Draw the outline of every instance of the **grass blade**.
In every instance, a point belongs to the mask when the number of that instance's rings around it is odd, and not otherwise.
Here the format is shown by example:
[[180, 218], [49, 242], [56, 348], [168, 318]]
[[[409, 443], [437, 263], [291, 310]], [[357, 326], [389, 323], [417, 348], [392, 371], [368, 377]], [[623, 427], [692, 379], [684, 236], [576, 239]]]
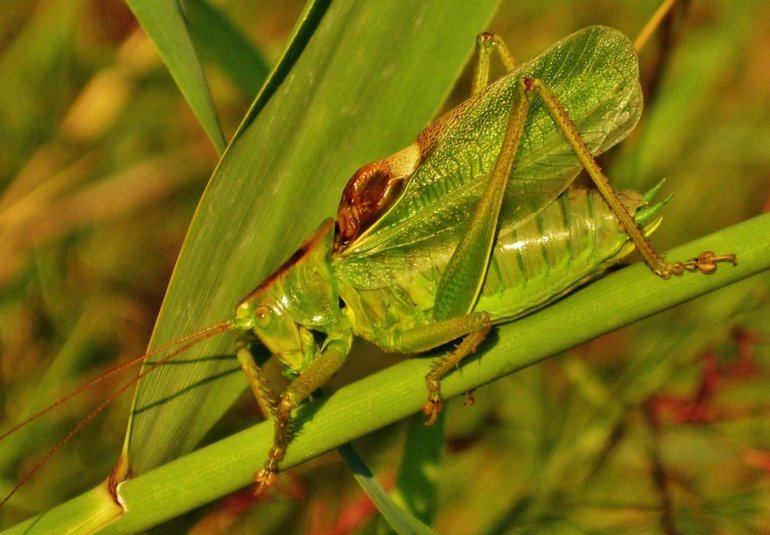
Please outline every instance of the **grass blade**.
[[180, 6], [177, 0], [127, 0], [129, 5], [142, 26], [155, 43], [162, 58], [185, 98], [218, 152], [223, 152], [226, 144], [203, 70], [198, 58]]
[[431, 525], [437, 508], [438, 478], [442, 456], [444, 450], [446, 437], [446, 410], [439, 415], [438, 422], [432, 426], [424, 426], [424, 417], [420, 412], [409, 419], [405, 449], [393, 495], [393, 499], [425, 524]]
[[339, 448], [340, 453], [359, 484], [364, 491], [375, 504], [391, 528], [400, 535], [430, 535], [435, 533], [416, 518], [399, 507], [382, 487], [357, 453], [348, 443]]
[[231, 22], [222, 12], [206, 0], [183, 0], [185, 18], [188, 22], [191, 36], [202, 56], [213, 61], [245, 95], [251, 96], [255, 95], [270, 72], [270, 66], [267, 61], [254, 46]]

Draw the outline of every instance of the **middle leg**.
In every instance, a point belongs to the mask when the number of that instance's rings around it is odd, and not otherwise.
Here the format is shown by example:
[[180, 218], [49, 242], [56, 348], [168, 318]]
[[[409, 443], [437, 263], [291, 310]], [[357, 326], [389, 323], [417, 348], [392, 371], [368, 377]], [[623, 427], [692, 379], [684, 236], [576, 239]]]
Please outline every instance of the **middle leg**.
[[441, 379], [458, 367], [464, 358], [474, 353], [478, 347], [488, 335], [492, 327], [492, 321], [488, 313], [481, 312], [468, 314], [418, 327], [397, 335], [392, 342], [392, 350], [407, 353], [428, 351], [457, 339], [462, 339], [456, 348], [433, 362], [431, 371], [425, 376], [428, 398], [423, 407], [423, 412], [427, 418], [425, 425], [433, 425], [443, 407], [441, 392]]

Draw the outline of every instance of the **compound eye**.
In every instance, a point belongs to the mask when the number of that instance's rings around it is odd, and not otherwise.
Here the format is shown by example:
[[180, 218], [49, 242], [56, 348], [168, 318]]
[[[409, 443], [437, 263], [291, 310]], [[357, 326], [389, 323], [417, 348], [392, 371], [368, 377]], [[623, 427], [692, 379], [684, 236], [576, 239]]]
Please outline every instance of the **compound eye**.
[[272, 319], [272, 315], [271, 311], [269, 307], [265, 305], [261, 305], [254, 310], [254, 316], [257, 327], [264, 329], [270, 325]]

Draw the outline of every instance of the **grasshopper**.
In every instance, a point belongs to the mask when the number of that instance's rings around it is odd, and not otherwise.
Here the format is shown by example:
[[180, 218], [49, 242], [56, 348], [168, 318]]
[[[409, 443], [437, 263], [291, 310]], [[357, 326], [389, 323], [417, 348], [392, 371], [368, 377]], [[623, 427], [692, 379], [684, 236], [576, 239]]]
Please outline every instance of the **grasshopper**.
[[[735, 262], [735, 256], [704, 252], [693, 260], [665, 262], [646, 238], [659, 224], [661, 203], [644, 208], [651, 196], [616, 192], [593, 158], [623, 139], [636, 123], [642, 109], [635, 47], [622, 33], [605, 27], [589, 27], [564, 39], [534, 59], [519, 66], [498, 37], [485, 33], [477, 38], [477, 62], [471, 97], [429, 125], [411, 146], [359, 169], [345, 187], [335, 220], [325, 220], [292, 257], [239, 304], [230, 328], [254, 336], [285, 365], [294, 379], [276, 401], [272, 398], [247, 343], [238, 342], [237, 355], [258, 402], [275, 420], [274, 440], [265, 465], [255, 476], [258, 494], [272, 485], [290, 440], [293, 410], [342, 367], [356, 335], [392, 353], [422, 353], [459, 340], [459, 345], [437, 360], [425, 378], [428, 394], [423, 410], [430, 426], [442, 410], [441, 379], [477, 349], [495, 324], [507, 322], [543, 306], [601, 274], [636, 248], [656, 275], [666, 278], [686, 272], [712, 273], [720, 262]], [[489, 85], [489, 58], [497, 49], [509, 74]], [[597, 191], [567, 189], [581, 168], [587, 171]]]
[[[497, 35], [479, 35], [471, 97], [429, 125], [411, 146], [357, 170], [344, 189], [335, 220], [325, 220], [292, 257], [237, 305], [234, 319], [200, 331], [201, 337], [227, 330], [237, 331], [236, 355], [260, 407], [275, 421], [274, 439], [265, 464], [255, 475], [257, 494], [272, 486], [291, 439], [293, 411], [342, 367], [356, 336], [396, 353], [423, 353], [459, 340], [458, 346], [437, 360], [425, 378], [427, 397], [423, 410], [429, 426], [442, 410], [441, 379], [477, 349], [497, 323], [506, 323], [544, 306], [603, 273], [636, 248], [654, 273], [664, 279], [687, 272], [713, 273], [719, 262], [735, 262], [735, 255], [706, 252], [688, 261], [664, 261], [646, 238], [660, 224], [662, 203], [648, 205], [655, 193], [615, 192], [594, 158], [622, 140], [634, 127], [642, 111], [638, 64], [632, 43], [618, 31], [597, 25], [568, 36], [529, 62], [518, 65]], [[251, 350], [254, 338], [281, 361], [293, 381], [276, 400]], [[496, 50], [509, 74], [489, 84], [489, 60]], [[586, 169], [597, 190], [569, 188], [581, 169]]]

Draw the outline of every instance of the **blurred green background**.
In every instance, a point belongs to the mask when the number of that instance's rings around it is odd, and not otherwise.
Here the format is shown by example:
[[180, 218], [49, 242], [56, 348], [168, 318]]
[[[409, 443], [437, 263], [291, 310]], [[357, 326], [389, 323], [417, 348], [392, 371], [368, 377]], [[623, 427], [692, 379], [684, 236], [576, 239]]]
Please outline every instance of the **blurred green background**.
[[[4, 424], [25, 412], [25, 400], [54, 399], [121, 360], [143, 353], [192, 212], [218, 157], [129, 9], [117, 0], [6, 0], [0, 8], [0, 417]], [[440, 533], [758, 533], [770, 520], [770, 433], [767, 390], [770, 325], [769, 279], [766, 275], [735, 285], [684, 307], [634, 325], [478, 390], [472, 410], [451, 401], [435, 528]], [[654, 241], [663, 249], [770, 210], [770, 73], [770, 5], [760, 1], [693, 1], [677, 20], [663, 69], [655, 67], [655, 42], [641, 56], [648, 105], [638, 130], [603, 162], [620, 188], [645, 189], [666, 176], [665, 191], [675, 194]], [[369, 533], [376, 529], [376, 515], [335, 453], [287, 473], [291, 491], [259, 504], [246, 491], [157, 529], [161, 532], [186, 530], [264, 532]], [[503, 2], [489, 30], [502, 34], [518, 59], [527, 59], [574, 30], [599, 22], [635, 36], [658, 4], [654, 1], [605, 1]], [[130, 401], [126, 395], [63, 450], [14, 499], [8, 523], [61, 502], [106, 478], [118, 454]], [[234, 0], [215, 3], [256, 47], [268, 67], [278, 59], [303, 2]], [[84, 399], [60, 408], [19, 450], [0, 450], [0, 494], [4, 494], [75, 422], [117, 387], [109, 382]], [[225, 134], [231, 136], [256, 93], [256, 76], [236, 80], [216, 64], [207, 64], [207, 74]], [[357, 442], [356, 447], [385, 484], [395, 478], [406, 424], [398, 424]], [[220, 427], [222, 432], [249, 424], [257, 416], [247, 396]], [[458, 82], [454, 103], [467, 96], [468, 76]]]

